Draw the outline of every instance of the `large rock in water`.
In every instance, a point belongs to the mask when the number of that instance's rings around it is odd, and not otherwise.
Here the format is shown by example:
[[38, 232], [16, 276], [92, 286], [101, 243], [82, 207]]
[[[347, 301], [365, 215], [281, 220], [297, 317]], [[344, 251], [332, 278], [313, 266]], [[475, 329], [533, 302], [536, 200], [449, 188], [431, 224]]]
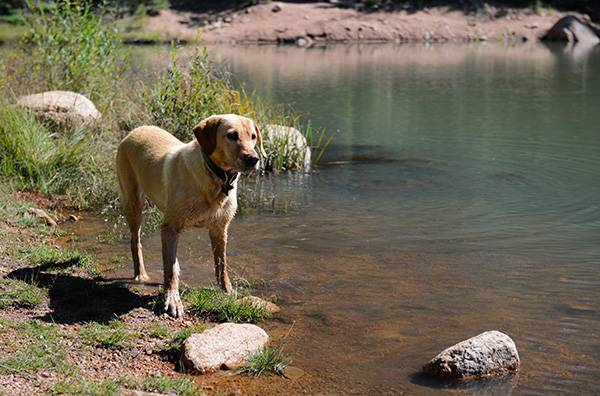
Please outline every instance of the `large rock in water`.
[[234, 369], [244, 366], [253, 355], [266, 345], [268, 341], [268, 336], [265, 331], [256, 325], [245, 324], [223, 323], [201, 333], [191, 335], [185, 342], [182, 351], [182, 361], [186, 368], [193, 372], [204, 373], [222, 369]]
[[541, 39], [544, 41], [561, 41], [594, 44], [600, 43], [600, 38], [596, 29], [572, 14], [562, 18], [557, 22], [553, 26]]
[[423, 367], [423, 371], [428, 374], [443, 379], [467, 379], [507, 374], [506, 373], [517, 370], [520, 365], [520, 360], [514, 341], [507, 335], [498, 331], [487, 331], [444, 350]]
[[310, 170], [311, 158], [311, 150], [304, 135], [298, 129], [291, 127], [273, 124], [263, 126], [263, 131], [265, 144], [270, 150], [268, 151], [277, 153], [278, 156], [282, 156], [288, 158], [297, 163], [306, 171]]
[[33, 111], [41, 118], [49, 120], [59, 125], [70, 124], [70, 125], [79, 126], [83, 124], [89, 124], [94, 122], [101, 118], [101, 115], [92, 102], [84, 96], [71, 91], [50, 91], [41, 93], [29, 95], [20, 97], [17, 104], [22, 107]]

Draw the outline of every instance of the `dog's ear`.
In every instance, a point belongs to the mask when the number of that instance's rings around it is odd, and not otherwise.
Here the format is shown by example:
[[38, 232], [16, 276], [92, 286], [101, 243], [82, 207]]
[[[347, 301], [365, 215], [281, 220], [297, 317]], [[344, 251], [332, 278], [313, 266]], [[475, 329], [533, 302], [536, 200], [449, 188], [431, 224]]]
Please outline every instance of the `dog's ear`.
[[217, 131], [221, 121], [220, 117], [216, 116], [210, 116], [202, 121], [193, 128], [194, 134], [202, 149], [205, 154], [210, 156], [214, 151], [216, 147], [217, 137]]
[[262, 135], [260, 130], [257, 124], [255, 123], [254, 122], [254, 127], [256, 131], [257, 138], [257, 142], [258, 148], [262, 157], [265, 159], [267, 158], [267, 155], [264, 149]]

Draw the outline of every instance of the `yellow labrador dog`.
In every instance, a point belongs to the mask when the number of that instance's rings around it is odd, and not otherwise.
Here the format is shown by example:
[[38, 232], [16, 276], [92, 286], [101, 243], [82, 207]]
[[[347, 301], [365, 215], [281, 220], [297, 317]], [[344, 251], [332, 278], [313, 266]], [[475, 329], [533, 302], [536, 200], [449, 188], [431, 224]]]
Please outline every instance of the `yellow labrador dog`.
[[119, 145], [116, 158], [122, 208], [131, 233], [131, 245], [135, 280], [142, 282], [149, 279], [144, 266], [140, 236], [145, 196], [164, 213], [164, 222], [161, 229], [162, 253], [164, 270], [165, 310], [170, 316], [181, 317], [184, 311], [179, 292], [179, 265], [176, 256], [179, 235], [185, 229], [193, 226], [208, 228], [213, 251], [217, 281], [221, 288], [229, 293], [233, 290], [227, 273], [226, 248], [228, 227], [237, 210], [237, 182], [239, 172], [253, 170], [258, 166], [259, 158], [257, 149], [264, 155], [260, 130], [252, 120], [238, 115], [229, 114], [225, 115], [214, 115], [200, 122], [193, 130], [196, 139], [185, 144], [166, 131], [154, 126], [142, 126], [129, 133]]

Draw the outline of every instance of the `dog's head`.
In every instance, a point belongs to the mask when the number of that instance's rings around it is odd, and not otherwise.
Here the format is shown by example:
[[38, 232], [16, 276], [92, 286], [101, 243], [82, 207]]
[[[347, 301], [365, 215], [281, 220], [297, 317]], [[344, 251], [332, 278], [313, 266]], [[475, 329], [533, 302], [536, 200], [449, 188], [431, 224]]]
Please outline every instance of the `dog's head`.
[[226, 171], [250, 171], [257, 168], [259, 160], [257, 149], [266, 157], [263, 147], [261, 132], [252, 119], [232, 114], [225, 115], [214, 115], [207, 118], [194, 127], [193, 132], [203, 151], [207, 155], [220, 167]]

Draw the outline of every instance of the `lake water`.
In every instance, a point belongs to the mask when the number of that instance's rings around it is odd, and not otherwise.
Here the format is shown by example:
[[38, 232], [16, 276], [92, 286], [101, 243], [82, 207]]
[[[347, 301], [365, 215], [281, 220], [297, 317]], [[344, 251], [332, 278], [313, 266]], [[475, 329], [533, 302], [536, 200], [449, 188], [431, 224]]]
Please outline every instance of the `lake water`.
[[[334, 134], [334, 142], [316, 172], [263, 178], [260, 185], [274, 194], [272, 207], [239, 215], [232, 226], [230, 249], [232, 272], [249, 280], [263, 280], [257, 294], [278, 297], [284, 312], [279, 322], [266, 324], [278, 338], [289, 331], [285, 348], [308, 374], [289, 393], [302, 390], [302, 382], [316, 383], [321, 394], [469, 394], [492, 395], [600, 394], [600, 49], [566, 48], [530, 44], [518, 46], [487, 45], [453, 46], [366, 45], [305, 48], [264, 46], [210, 48], [214, 59], [228, 65], [236, 82], [273, 104], [290, 104], [316, 126]], [[469, 386], [444, 386], [419, 375], [420, 367], [443, 348], [491, 328], [504, 331], [515, 340], [523, 361], [519, 374], [500, 381], [479, 382]], [[195, 285], [211, 282], [214, 277], [207, 238], [202, 229], [188, 232], [179, 247], [184, 282]], [[159, 235], [152, 235], [145, 244], [152, 279], [162, 280]], [[104, 247], [108, 254], [128, 254], [127, 241]]]

